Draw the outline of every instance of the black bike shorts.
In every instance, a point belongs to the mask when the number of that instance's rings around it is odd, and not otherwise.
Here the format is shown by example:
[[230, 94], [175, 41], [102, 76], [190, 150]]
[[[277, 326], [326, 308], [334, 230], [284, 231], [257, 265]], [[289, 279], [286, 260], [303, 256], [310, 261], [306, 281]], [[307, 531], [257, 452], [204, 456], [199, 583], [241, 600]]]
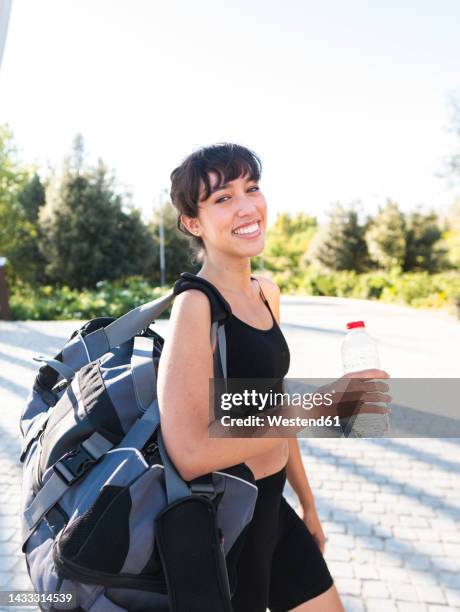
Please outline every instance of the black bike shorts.
[[236, 584], [232, 602], [234, 612], [266, 612], [267, 607], [271, 612], [286, 612], [328, 590], [332, 586], [333, 581], [323, 557], [315, 541], [305, 524], [282, 495], [287, 474], [284, 467], [281, 471], [256, 481], [259, 491], [252, 521], [246, 528], [230, 551], [227, 561], [230, 584]]

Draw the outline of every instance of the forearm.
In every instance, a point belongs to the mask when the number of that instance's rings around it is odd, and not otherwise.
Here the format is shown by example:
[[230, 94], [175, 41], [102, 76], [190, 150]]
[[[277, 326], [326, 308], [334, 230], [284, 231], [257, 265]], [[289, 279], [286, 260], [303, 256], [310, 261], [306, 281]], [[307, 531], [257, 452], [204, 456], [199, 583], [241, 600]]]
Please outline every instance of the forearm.
[[230, 427], [224, 427], [219, 419], [212, 421], [207, 430], [198, 435], [190, 437], [188, 441], [188, 449], [185, 453], [183, 445], [179, 457], [171, 456], [183, 478], [189, 480], [204, 474], [246, 461], [248, 458], [263, 454], [280, 445], [289, 435], [293, 435], [303, 427], [269, 426], [266, 421], [267, 413], [272, 415], [285, 414], [284, 409], [279, 407], [274, 407], [264, 412], [265, 425], [252, 427], [246, 426], [240, 428], [236, 426]]
[[289, 438], [289, 458], [286, 467], [286, 475], [289, 483], [297, 495], [302, 506], [306, 508], [314, 505], [314, 499], [304, 466], [297, 438]]

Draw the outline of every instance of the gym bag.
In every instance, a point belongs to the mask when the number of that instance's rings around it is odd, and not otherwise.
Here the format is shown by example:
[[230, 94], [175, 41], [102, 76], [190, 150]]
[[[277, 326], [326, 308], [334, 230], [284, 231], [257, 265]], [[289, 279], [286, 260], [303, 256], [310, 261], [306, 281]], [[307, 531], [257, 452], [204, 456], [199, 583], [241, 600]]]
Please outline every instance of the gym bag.
[[[169, 294], [135, 309], [119, 318], [94, 318], [74, 332], [59, 354], [52, 359], [38, 358], [44, 364], [40, 368], [21, 418], [23, 478], [22, 501], [23, 547], [30, 578], [37, 593], [74, 593], [71, 609], [83, 612], [147, 611], [232, 612], [230, 601], [236, 585], [229, 583], [225, 562], [233, 546], [251, 520], [257, 496], [257, 490], [252, 471], [243, 463], [185, 482], [171, 463], [162, 441], [156, 389], [156, 377], [164, 339], [149, 326], [173, 301], [176, 295], [188, 289], [199, 289], [208, 296], [211, 306], [211, 336], [215, 378], [227, 378], [224, 324], [231, 312], [230, 306], [208, 281], [189, 273], [182, 273]], [[53, 603], [41, 603], [41, 609], [70, 609], [55, 596]]]

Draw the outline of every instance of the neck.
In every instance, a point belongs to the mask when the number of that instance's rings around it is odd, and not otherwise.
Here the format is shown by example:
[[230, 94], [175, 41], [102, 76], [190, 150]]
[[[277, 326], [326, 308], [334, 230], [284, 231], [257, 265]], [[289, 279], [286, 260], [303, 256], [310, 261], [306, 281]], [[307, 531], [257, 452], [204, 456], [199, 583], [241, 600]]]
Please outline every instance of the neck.
[[230, 292], [240, 293], [252, 298], [253, 292], [251, 281], [251, 262], [249, 257], [240, 260], [225, 263], [221, 262], [211, 261], [207, 259], [198, 273], [198, 276], [202, 277], [219, 287]]

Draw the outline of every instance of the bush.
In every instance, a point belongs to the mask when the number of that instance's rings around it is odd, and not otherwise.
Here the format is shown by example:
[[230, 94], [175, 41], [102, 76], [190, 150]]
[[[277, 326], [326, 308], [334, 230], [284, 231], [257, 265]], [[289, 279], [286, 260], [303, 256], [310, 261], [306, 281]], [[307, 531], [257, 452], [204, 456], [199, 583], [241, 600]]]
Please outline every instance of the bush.
[[[17, 286], [11, 295], [10, 302], [13, 318], [17, 320], [56, 320], [77, 319], [86, 320], [97, 317], [108, 316], [119, 317], [133, 308], [166, 294], [169, 289], [152, 287], [148, 281], [138, 277], [130, 277], [123, 281], [110, 282], [106, 281], [99, 282], [95, 290], [83, 290], [71, 289], [65, 286], [60, 288], [50, 286], [46, 286], [36, 289], [24, 284]], [[163, 316], [169, 313], [168, 309]]]
[[281, 291], [293, 294], [304, 294], [316, 296], [346, 297], [360, 299], [374, 299], [394, 303], [407, 304], [415, 307], [436, 308], [444, 308], [451, 312], [460, 313], [460, 272], [453, 271], [431, 275], [427, 272], [420, 272], [402, 273], [400, 269], [396, 268], [391, 272], [376, 271], [359, 274], [353, 271], [340, 271], [327, 274], [309, 268], [305, 273], [298, 275], [286, 272], [274, 274], [272, 279], [279, 284]]
[[[401, 273], [398, 269], [387, 273], [379, 271], [359, 274], [353, 271], [344, 271], [327, 274], [309, 269], [304, 273], [296, 275], [289, 271], [274, 273], [272, 277], [283, 293], [379, 300], [393, 303], [406, 304], [416, 307], [445, 309], [460, 316], [460, 272], [452, 271], [431, 275], [426, 272]], [[60, 288], [49, 286], [34, 289], [24, 283], [14, 287], [10, 300], [13, 318], [21, 320], [55, 320], [76, 319], [87, 320], [95, 317], [106, 316], [118, 317], [135, 307], [164, 295], [170, 289], [153, 287], [151, 283], [140, 277], [130, 277], [122, 281], [111, 282], [107, 281], [100, 282], [95, 290], [81, 290], [71, 289], [65, 286]], [[169, 316], [169, 308], [162, 316]]]

